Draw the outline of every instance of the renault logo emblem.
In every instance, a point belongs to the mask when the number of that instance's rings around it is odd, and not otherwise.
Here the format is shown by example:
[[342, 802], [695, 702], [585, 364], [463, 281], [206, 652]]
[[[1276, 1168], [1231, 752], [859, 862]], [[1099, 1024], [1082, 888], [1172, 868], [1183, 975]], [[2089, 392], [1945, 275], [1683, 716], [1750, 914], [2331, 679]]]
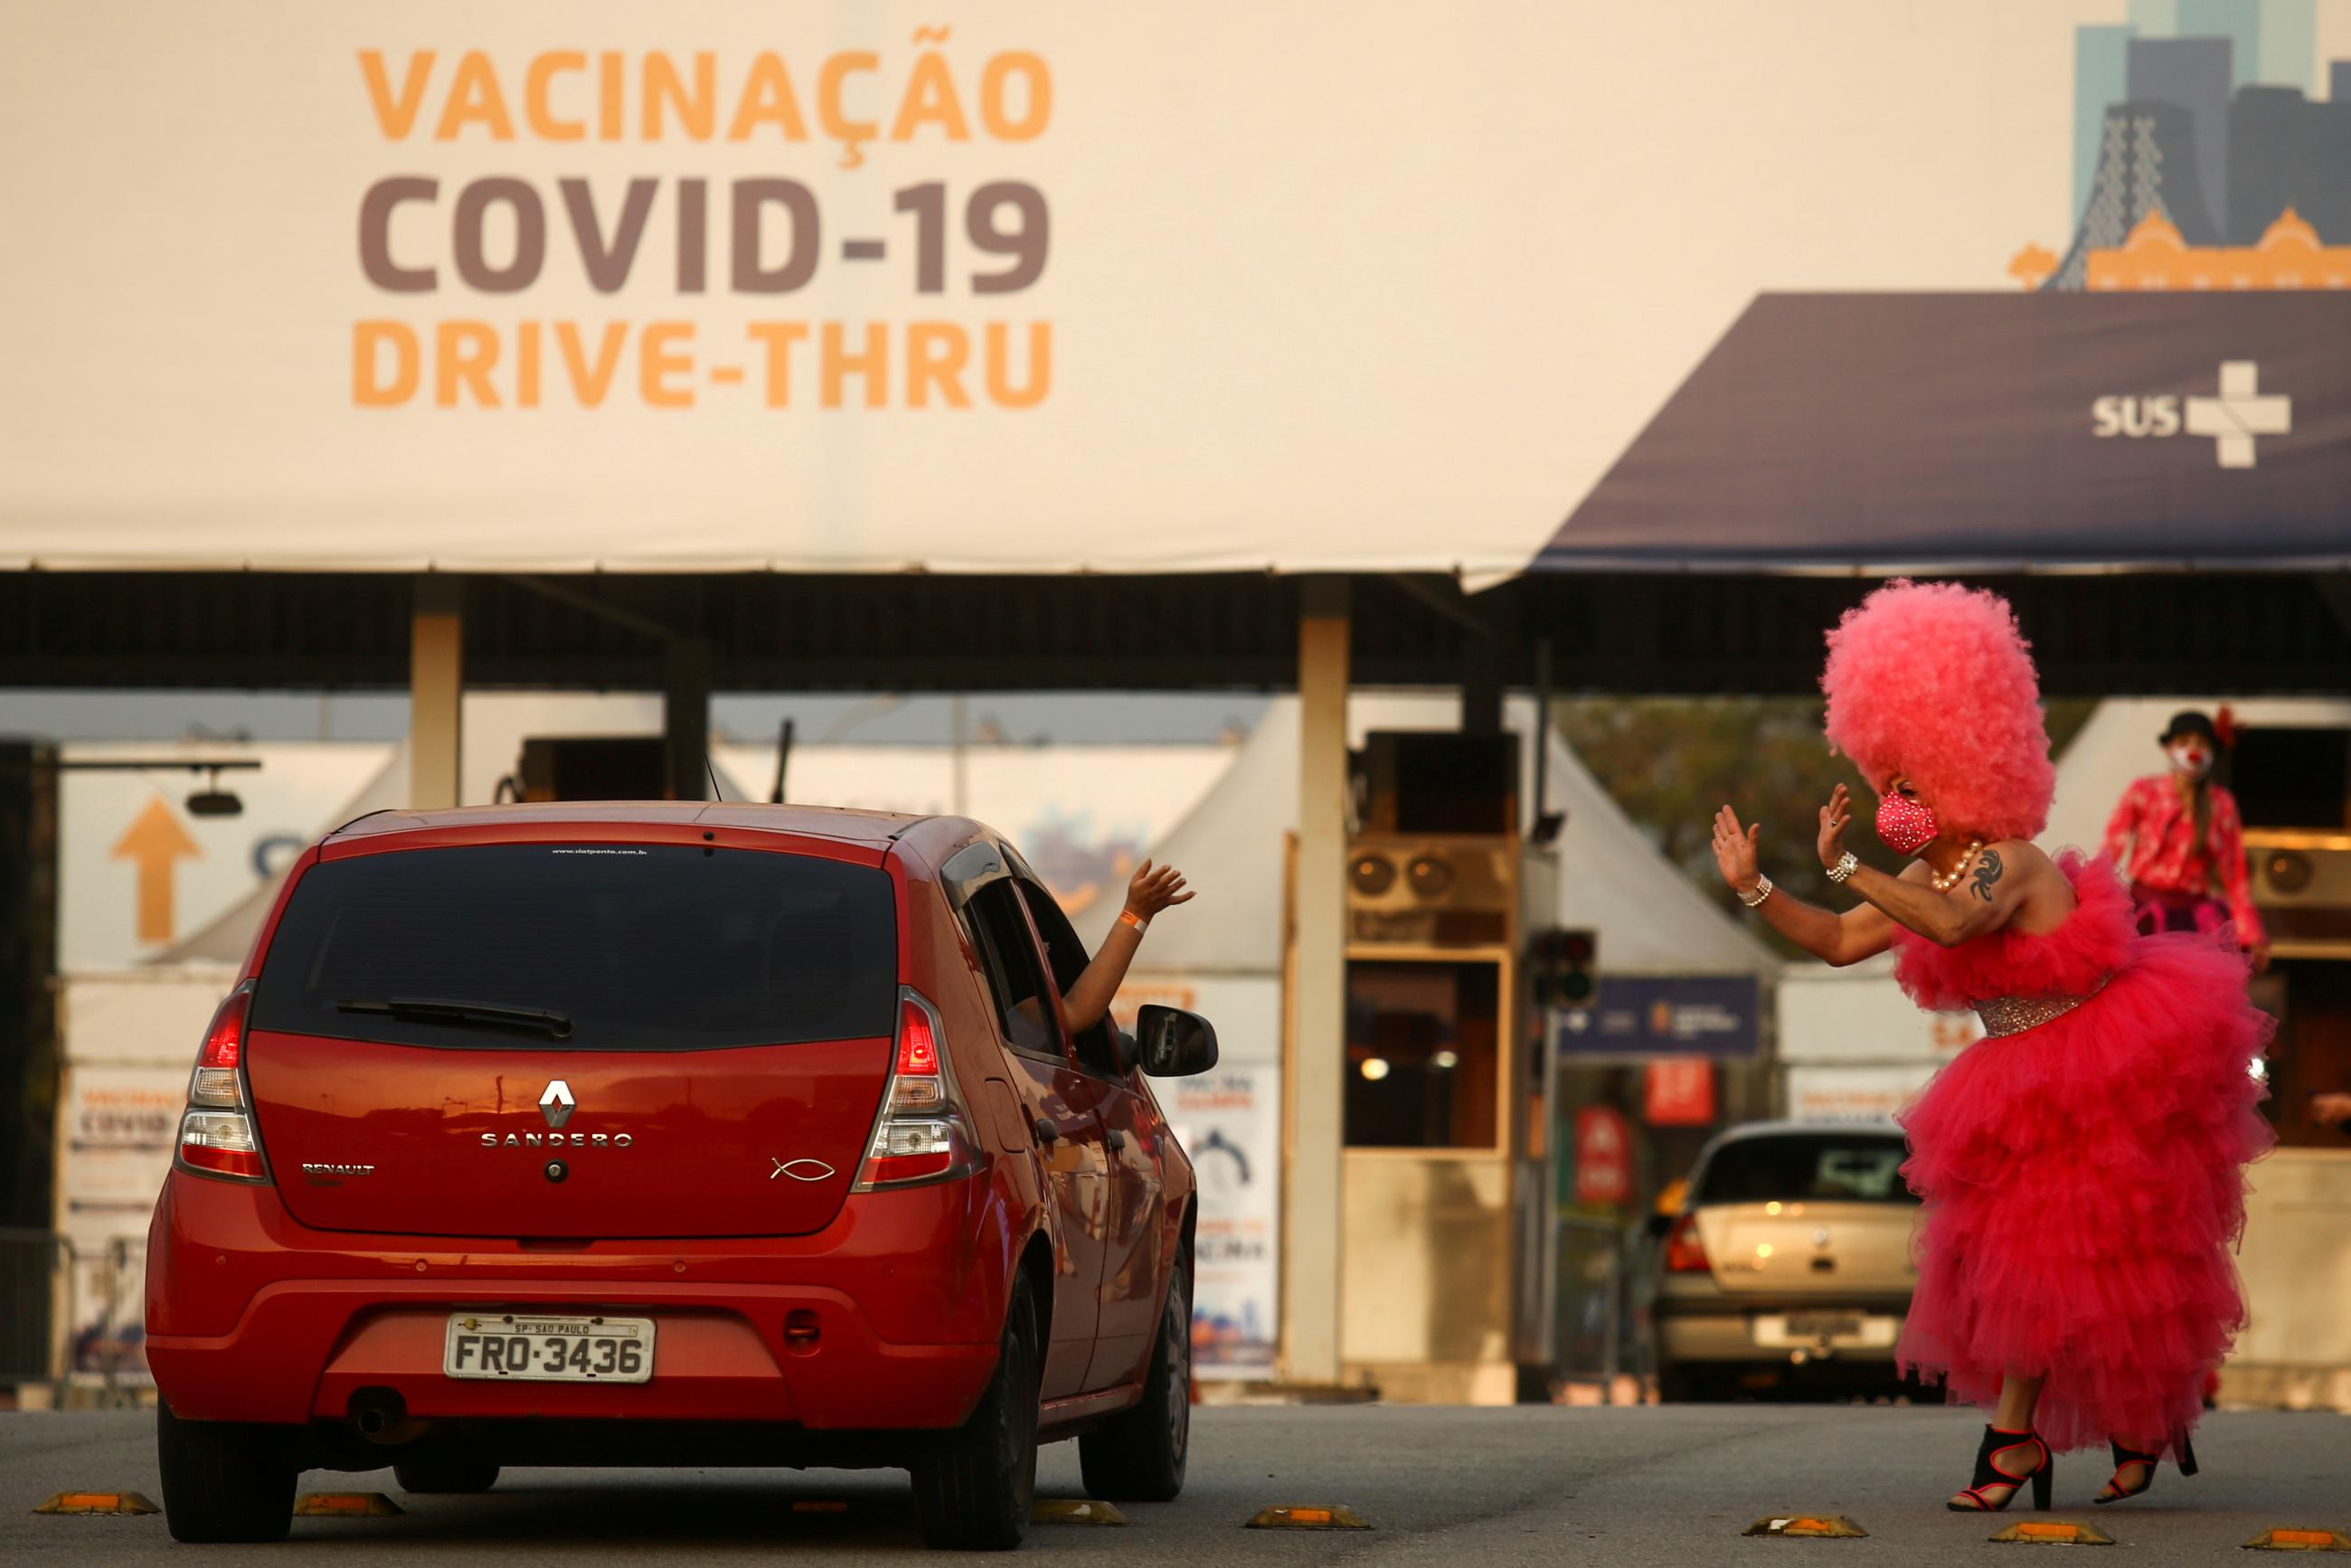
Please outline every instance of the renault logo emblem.
[[560, 1129], [565, 1125], [576, 1107], [574, 1097], [566, 1081], [554, 1079], [548, 1085], [538, 1102], [547, 1124], [551, 1127]]

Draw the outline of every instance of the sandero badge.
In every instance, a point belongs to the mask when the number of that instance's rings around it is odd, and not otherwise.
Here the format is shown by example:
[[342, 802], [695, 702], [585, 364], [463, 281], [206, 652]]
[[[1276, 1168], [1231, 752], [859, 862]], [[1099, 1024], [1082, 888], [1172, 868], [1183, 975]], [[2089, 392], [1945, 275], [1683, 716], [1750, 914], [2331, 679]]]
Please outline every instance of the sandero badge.
[[549, 1127], [556, 1130], [544, 1134], [534, 1133], [480, 1134], [482, 1147], [598, 1147], [628, 1148], [634, 1145], [632, 1134], [611, 1134], [561, 1132], [577, 1108], [577, 1101], [566, 1080], [550, 1080], [539, 1098], [538, 1109]]

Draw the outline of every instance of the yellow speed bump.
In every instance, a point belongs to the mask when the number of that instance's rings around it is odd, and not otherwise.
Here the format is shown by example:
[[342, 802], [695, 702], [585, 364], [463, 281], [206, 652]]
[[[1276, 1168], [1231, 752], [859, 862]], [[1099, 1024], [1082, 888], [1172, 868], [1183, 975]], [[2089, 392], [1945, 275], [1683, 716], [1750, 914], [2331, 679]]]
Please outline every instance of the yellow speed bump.
[[2243, 1544], [2244, 1548], [2306, 1552], [2351, 1552], [2351, 1539], [2343, 1532], [2328, 1529], [2310, 1527], [2275, 1527], [2262, 1531]]
[[1246, 1529], [1365, 1530], [1372, 1528], [1356, 1515], [1352, 1509], [1343, 1505], [1285, 1505], [1264, 1508], [1247, 1521]]
[[1129, 1521], [1122, 1511], [1111, 1503], [1090, 1500], [1057, 1499], [1040, 1499], [1033, 1504], [1032, 1518], [1033, 1522], [1099, 1526], [1125, 1526]]
[[1818, 1538], [1866, 1538], [1868, 1532], [1849, 1517], [1842, 1515], [1789, 1513], [1761, 1518], [1741, 1532], [1748, 1537]]
[[2068, 1545], [2112, 1545], [2116, 1540], [2092, 1524], [2071, 1521], [2028, 1521], [2013, 1524], [1988, 1538], [1991, 1542]]
[[41, 1514], [109, 1515], [145, 1515], [160, 1512], [158, 1506], [140, 1492], [112, 1492], [78, 1491], [57, 1493], [33, 1511]]
[[385, 1495], [376, 1492], [325, 1492], [303, 1494], [296, 1502], [293, 1511], [294, 1517], [335, 1517], [343, 1518], [399, 1516], [405, 1511]]

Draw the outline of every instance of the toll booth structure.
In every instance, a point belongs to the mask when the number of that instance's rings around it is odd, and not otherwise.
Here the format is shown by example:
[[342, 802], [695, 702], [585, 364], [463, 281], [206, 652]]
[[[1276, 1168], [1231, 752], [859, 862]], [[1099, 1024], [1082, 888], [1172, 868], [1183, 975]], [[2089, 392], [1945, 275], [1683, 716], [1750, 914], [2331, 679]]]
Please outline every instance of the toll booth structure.
[[[1509, 1404], [1519, 1396], [1521, 1366], [1547, 1366], [1552, 1265], [1545, 1064], [1521, 957], [1530, 934], [1551, 922], [1556, 908], [1556, 856], [1522, 834], [1516, 735], [1395, 731], [1373, 733], [1351, 772], [1343, 956], [1343, 1051], [1337, 1078], [1303, 1082], [1300, 1051], [1290, 1049], [1287, 1106], [1333, 1099], [1339, 1114], [1339, 1379], [1410, 1403]], [[1296, 1170], [1302, 1159], [1292, 1110], [1284, 1162]], [[1297, 973], [1295, 919], [1285, 922], [1286, 972]], [[1289, 857], [1288, 906], [1298, 906], [1298, 855]]]

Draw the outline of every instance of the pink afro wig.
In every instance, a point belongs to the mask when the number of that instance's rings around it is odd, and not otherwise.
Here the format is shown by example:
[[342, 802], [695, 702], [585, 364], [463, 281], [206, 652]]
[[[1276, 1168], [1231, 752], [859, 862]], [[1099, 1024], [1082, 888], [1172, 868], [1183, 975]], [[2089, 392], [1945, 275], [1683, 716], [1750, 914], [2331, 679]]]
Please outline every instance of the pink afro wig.
[[1896, 775], [1907, 775], [1946, 827], [1992, 840], [2034, 838], [2044, 827], [2055, 784], [2034, 664], [2009, 603], [1994, 593], [1953, 583], [1917, 583], [1896, 579], [1874, 591], [1826, 634], [1829, 653], [1823, 678], [1828, 738], [1879, 789]]

